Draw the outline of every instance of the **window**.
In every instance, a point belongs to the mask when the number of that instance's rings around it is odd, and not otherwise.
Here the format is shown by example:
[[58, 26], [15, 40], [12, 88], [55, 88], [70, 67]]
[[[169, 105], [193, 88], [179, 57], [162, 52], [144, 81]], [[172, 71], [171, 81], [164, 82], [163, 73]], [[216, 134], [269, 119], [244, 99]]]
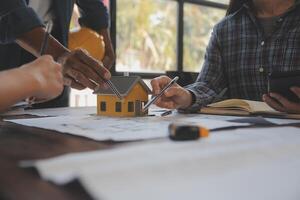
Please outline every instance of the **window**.
[[134, 112], [134, 103], [132, 102], [128, 102], [128, 112]]
[[205, 52], [211, 35], [212, 30], [215, 24], [223, 18], [225, 14], [225, 9], [214, 8], [205, 6], [199, 6], [194, 4], [186, 3], [184, 6], [184, 41], [183, 70], [189, 72], [199, 72], [203, 64]]
[[119, 75], [123, 72], [129, 72], [135, 75], [139, 75], [145, 78], [152, 78], [167, 71], [190, 72], [199, 72], [201, 66], [202, 66], [205, 50], [209, 40], [213, 26], [225, 16], [226, 10], [229, 0], [133, 0], [110, 0], [110, 6], [112, 17], [111, 33], [113, 42], [116, 49], [116, 64], [113, 69], [113, 73]]
[[100, 110], [102, 111], [106, 111], [106, 102], [100, 102]]
[[176, 28], [177, 18], [176, 14], [177, 8], [177, 3], [173, 1], [159, 0], [117, 0], [117, 18], [116, 25], [117, 29], [116, 36], [116, 53], [117, 57], [116, 64], [116, 72], [163, 72], [167, 70], [176, 70], [176, 44], [177, 33]]
[[116, 102], [115, 109], [116, 112], [122, 112], [122, 106], [121, 102]]

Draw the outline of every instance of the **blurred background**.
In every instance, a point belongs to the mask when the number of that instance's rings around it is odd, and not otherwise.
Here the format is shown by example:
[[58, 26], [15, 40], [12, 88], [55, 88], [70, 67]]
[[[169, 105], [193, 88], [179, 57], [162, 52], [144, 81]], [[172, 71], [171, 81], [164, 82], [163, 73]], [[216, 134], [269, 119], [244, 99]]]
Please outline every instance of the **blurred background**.
[[[112, 70], [113, 75], [121, 75], [125, 72], [129, 72], [130, 75], [138, 75], [145, 79], [148, 84], [150, 79], [163, 74], [175, 74], [174, 73], [189, 75], [186, 77], [196, 77], [200, 71], [202, 66], [205, 52], [211, 33], [213, 26], [225, 16], [226, 10], [229, 0], [104, 0], [105, 4], [109, 8], [111, 17], [111, 35], [116, 54], [116, 63]], [[86, 106], [96, 106], [96, 96], [93, 95], [90, 89], [80, 91], [72, 90], [71, 94], [70, 103], [71, 107]], [[79, 11], [75, 7], [72, 19], [71, 29], [78, 28]]]

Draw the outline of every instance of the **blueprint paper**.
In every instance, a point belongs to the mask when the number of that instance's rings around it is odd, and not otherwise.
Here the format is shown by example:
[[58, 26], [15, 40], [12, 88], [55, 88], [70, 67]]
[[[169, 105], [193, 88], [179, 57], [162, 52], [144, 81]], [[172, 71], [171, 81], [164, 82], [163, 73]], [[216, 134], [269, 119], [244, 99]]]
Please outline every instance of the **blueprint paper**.
[[179, 143], [166, 140], [162, 141], [151, 142], [108, 150], [72, 154], [36, 162], [35, 165], [44, 179], [53, 181], [59, 184], [65, 183], [73, 178], [78, 178], [90, 194], [96, 199], [128, 200], [139, 199], [150, 200], [154, 199], [161, 200], [170, 199], [174, 200], [189, 199], [197, 199], [215, 200], [220, 199], [227, 200], [280, 200], [284, 199], [296, 200], [300, 198], [299, 188], [300, 182], [300, 175], [299, 171], [300, 163], [300, 129], [291, 127], [281, 127], [279, 128], [268, 128], [242, 129], [231, 131], [222, 131], [211, 135], [211, 137], [196, 141]]
[[101, 141], [107, 140], [122, 141], [127, 141], [147, 139], [162, 138], [168, 136], [168, 127], [170, 123], [175, 122], [194, 124], [196, 123], [209, 129], [214, 129], [230, 127], [245, 126], [250, 126], [246, 123], [240, 123], [209, 119], [204, 119], [200, 114], [190, 115], [181, 115], [179, 114], [166, 117], [151, 116], [151, 117], [121, 118], [116, 118], [92, 115], [80, 116], [65, 116], [41, 118], [27, 119], [7, 120], [7, 121], [27, 126], [53, 130], [63, 133], [67, 133], [79, 136], [87, 137], [93, 139]]
[[[0, 115], [1, 116], [5, 118], [6, 117], [16, 116], [21, 115], [30, 115], [42, 117], [57, 116], [80, 116], [95, 115], [96, 113], [97, 108], [95, 107], [66, 107], [62, 108], [58, 108], [40, 109], [32, 109], [24, 110], [23, 108], [17, 109], [13, 109], [5, 113], [1, 114]], [[246, 117], [232, 116], [208, 115], [205, 115], [201, 114], [201, 118], [217, 120], [224, 121], [237, 120], [245, 118]], [[300, 120], [292, 119], [287, 119], [267, 118], [263, 118], [267, 121], [274, 124], [279, 125], [284, 125], [291, 124], [300, 123]], [[159, 115], [166, 111], [167, 110], [154, 106], [152, 106], [149, 110], [149, 115], [154, 115], [161, 116]], [[251, 121], [248, 122], [251, 123]]]

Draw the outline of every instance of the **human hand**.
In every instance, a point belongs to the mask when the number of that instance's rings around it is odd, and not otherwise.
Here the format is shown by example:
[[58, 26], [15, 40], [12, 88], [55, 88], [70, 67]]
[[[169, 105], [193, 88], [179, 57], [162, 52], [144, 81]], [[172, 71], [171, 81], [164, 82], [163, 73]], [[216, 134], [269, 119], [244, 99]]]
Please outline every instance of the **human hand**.
[[57, 60], [61, 63], [63, 67], [64, 83], [66, 85], [79, 90], [85, 89], [87, 87], [93, 90], [97, 87], [101, 86], [105, 86], [104, 81], [110, 79], [111, 75], [109, 71], [105, 68], [102, 62], [98, 61], [90, 56], [87, 51], [82, 50], [78, 49], [73, 51], [65, 53]]
[[30, 78], [31, 83], [30, 88], [31, 86], [31, 91], [29, 95], [39, 100], [49, 100], [53, 99], [62, 93], [63, 89], [63, 80], [62, 69], [61, 65], [55, 62], [51, 56], [46, 55], [41, 57], [30, 63], [23, 65], [20, 69], [24, 74]]
[[[178, 108], [184, 109], [188, 107], [192, 104], [192, 94], [187, 90], [175, 83], [175, 84], [165, 91], [163, 95], [156, 102], [157, 106], [169, 109], [180, 109]], [[160, 76], [151, 80], [151, 84], [153, 89], [153, 95], [158, 95], [163, 88], [169, 83], [172, 82], [170, 78], [166, 76]]]
[[279, 94], [275, 93], [271, 93], [267, 95], [268, 94], [263, 95], [263, 101], [264, 101], [271, 107], [278, 111], [283, 112], [292, 113], [296, 114], [296, 113], [300, 114], [300, 87], [293, 87], [289, 89], [299, 97], [299, 103], [289, 101], [289, 100]]

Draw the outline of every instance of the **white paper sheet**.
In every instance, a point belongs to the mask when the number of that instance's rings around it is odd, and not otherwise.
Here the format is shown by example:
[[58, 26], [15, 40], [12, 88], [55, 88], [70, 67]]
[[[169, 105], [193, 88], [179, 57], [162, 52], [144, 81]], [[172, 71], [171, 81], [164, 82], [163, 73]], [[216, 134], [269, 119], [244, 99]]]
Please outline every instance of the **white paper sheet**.
[[125, 200], [139, 199], [148, 200], [167, 200], [197, 199], [214, 200], [220, 199], [227, 200], [283, 200], [300, 200], [299, 188], [300, 184], [300, 129], [288, 127], [276, 128], [243, 129], [231, 131], [224, 131], [213, 134], [208, 138], [193, 142], [176, 143], [168, 141], [160, 141], [110, 150], [73, 154], [37, 162], [36, 166], [43, 178], [59, 183], [64, 183], [73, 178], [79, 178], [83, 185], [95, 199], [116, 200], [120, 199]]
[[[43, 117], [54, 116], [83, 116], [95, 114], [97, 109], [96, 107], [65, 107], [64, 108], [60, 108], [38, 109], [34, 109], [24, 110], [23, 108], [15, 109], [9, 111], [5, 113], [0, 114], [2, 117], [24, 115], [30, 115]], [[277, 125], [285, 125], [289, 124], [300, 123], [300, 120], [286, 119], [269, 118], [265, 118], [265, 120]], [[224, 121], [245, 118], [243, 117], [235, 116], [231, 116], [209, 115], [203, 115], [202, 113], [201, 118]], [[154, 105], [150, 107], [149, 112], [150, 115], [159, 115], [167, 110], [160, 108]]]
[[300, 123], [300, 120], [294, 119], [287, 119], [271, 118], [265, 118], [266, 120], [277, 125], [281, 125], [294, 124]]
[[65, 116], [41, 118], [28, 119], [6, 120], [7, 121], [27, 126], [53, 130], [60, 132], [86, 137], [97, 140], [103, 141], [103, 140], [126, 141], [146, 139], [160, 138], [168, 136], [168, 127], [171, 122], [187, 122], [188, 124], [197, 123], [209, 129], [213, 129], [240, 126], [249, 126], [249, 124], [208, 119], [204, 119], [201, 115], [196, 114], [194, 115], [174, 115], [166, 117], [159, 117], [155, 116], [149, 117], [127, 118], [115, 118], [91, 115], [83, 116]]
[[[271, 118], [263, 118], [267, 121], [276, 125], [284, 125], [295, 124], [300, 123], [300, 120], [298, 119], [289, 119]], [[208, 119], [223, 120], [227, 121], [228, 120], [234, 120], [246, 118], [250, 118], [251, 116], [247, 116], [243, 117], [239, 116], [231, 116], [213, 115], [201, 115], [204, 117]], [[258, 116], [252, 116], [252, 117], [256, 118]]]

